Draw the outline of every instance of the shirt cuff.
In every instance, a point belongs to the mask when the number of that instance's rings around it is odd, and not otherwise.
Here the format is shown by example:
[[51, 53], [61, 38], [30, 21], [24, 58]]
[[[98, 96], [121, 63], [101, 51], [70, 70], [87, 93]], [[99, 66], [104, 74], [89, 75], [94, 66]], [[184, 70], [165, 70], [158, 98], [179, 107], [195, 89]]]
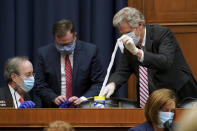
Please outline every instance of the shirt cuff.
[[138, 58], [139, 61], [142, 62], [144, 61], [144, 51], [142, 49], [141, 52], [142, 53], [141, 58]]
[[86, 97], [82, 96], [79, 98], [83, 100], [81, 101], [87, 101], [88, 99]]

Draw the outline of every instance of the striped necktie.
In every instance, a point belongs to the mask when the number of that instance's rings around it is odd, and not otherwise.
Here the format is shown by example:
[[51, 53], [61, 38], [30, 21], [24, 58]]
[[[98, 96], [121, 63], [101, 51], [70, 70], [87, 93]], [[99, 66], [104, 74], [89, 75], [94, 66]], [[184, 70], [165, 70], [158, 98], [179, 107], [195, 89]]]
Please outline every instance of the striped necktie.
[[[139, 89], [140, 103], [140, 107], [143, 108], [144, 108], [144, 107], [149, 96], [148, 80], [148, 71], [146, 67], [140, 66], [139, 67]], [[143, 49], [143, 48], [144, 47], [140, 48]]]

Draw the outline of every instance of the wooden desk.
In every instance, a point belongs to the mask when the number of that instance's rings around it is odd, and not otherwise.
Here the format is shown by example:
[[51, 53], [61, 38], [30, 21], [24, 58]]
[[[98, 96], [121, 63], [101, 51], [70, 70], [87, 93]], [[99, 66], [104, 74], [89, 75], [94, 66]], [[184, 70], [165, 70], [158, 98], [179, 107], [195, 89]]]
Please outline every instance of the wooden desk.
[[[0, 129], [7, 130], [13, 130], [17, 128], [17, 129], [24, 130], [43, 130], [44, 127], [47, 127], [48, 123], [57, 120], [62, 120], [68, 122], [72, 125], [74, 126], [77, 131], [82, 131], [86, 130], [87, 131], [94, 130], [103, 131], [107, 130], [120, 131], [128, 130], [129, 127], [132, 127], [137, 125], [145, 121], [144, 113], [144, 109], [88, 109], [52, 109], [50, 108], [46, 109], [42, 108], [44, 109], [0, 109]], [[177, 109], [176, 112], [176, 117], [179, 117], [181, 112], [184, 110], [182, 109]]]

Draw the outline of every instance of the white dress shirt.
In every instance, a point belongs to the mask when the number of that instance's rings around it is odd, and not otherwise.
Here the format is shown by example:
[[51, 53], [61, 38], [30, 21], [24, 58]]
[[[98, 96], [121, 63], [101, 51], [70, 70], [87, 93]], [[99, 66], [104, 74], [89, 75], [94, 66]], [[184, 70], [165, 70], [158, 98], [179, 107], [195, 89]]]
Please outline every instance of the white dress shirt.
[[[62, 54], [61, 55], [60, 59], [61, 63], [61, 95], [66, 96], [66, 85], [65, 70], [65, 59], [66, 55]], [[72, 70], [73, 68], [73, 56], [74, 52], [69, 55], [69, 61], [70, 59]]]
[[[145, 26], [145, 31], [143, 40], [141, 46], [144, 47], [145, 47], [146, 37], [146, 28]], [[143, 62], [144, 58], [144, 51], [142, 49], [142, 55], [140, 59], [138, 60], [141, 62]]]
[[15, 108], [17, 109], [20, 105], [21, 104], [19, 100], [21, 97], [18, 93], [18, 92], [13, 89], [10, 85], [8, 85], [11, 93], [14, 105]]

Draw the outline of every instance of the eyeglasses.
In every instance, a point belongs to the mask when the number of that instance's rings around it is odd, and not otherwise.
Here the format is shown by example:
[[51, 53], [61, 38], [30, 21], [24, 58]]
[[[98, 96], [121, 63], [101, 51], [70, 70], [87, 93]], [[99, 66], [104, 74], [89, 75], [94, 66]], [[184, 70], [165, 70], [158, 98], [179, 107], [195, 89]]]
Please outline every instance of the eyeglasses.
[[72, 39], [70, 39], [66, 40], [61, 38], [57, 38], [55, 39], [55, 43], [65, 45], [72, 44], [75, 40], [75, 36], [73, 36]]
[[28, 73], [21, 75], [22, 76], [25, 78], [35, 77], [35, 73], [28, 72]]

